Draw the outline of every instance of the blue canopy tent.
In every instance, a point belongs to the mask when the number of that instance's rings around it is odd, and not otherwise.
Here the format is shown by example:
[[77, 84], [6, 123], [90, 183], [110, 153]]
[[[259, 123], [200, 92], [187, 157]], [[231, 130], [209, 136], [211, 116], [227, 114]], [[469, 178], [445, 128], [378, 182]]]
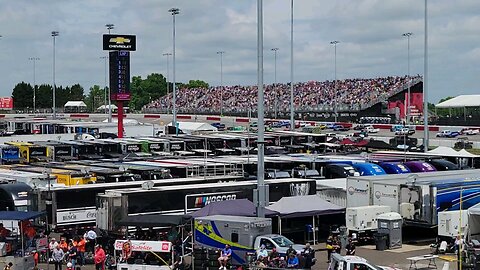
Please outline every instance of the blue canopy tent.
[[[3, 221], [21, 221], [33, 219], [44, 216], [47, 213], [43, 212], [39, 212], [31, 211], [26, 212], [22, 211], [0, 211], [0, 220]], [[22, 255], [23, 257], [25, 253], [24, 242], [24, 234], [22, 226], [19, 226], [20, 236], [21, 236], [22, 248]]]

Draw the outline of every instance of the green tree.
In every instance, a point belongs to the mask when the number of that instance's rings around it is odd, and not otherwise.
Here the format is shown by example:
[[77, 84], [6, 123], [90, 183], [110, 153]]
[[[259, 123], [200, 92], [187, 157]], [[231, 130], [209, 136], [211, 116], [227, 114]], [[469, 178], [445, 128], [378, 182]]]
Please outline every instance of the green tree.
[[53, 94], [52, 85], [43, 84], [39, 86], [38, 87], [36, 94], [36, 107], [39, 108], [52, 108], [53, 101], [52, 98], [52, 92]]
[[209, 88], [209, 84], [207, 82], [200, 80], [190, 80], [185, 86], [185, 87], [190, 89], [195, 88]]
[[24, 82], [22, 82], [17, 84], [14, 88], [12, 92], [12, 97], [14, 101], [14, 108], [16, 109], [33, 108], [33, 89], [31, 85]]
[[95, 85], [91, 87], [89, 92], [87, 96], [85, 97], [84, 101], [86, 104], [89, 111], [93, 112], [99, 107], [105, 103], [104, 100], [104, 88], [99, 86], [100, 85]]
[[143, 106], [147, 104], [151, 101], [157, 99], [162, 96], [166, 94], [167, 83], [165, 78], [162, 74], [152, 73], [143, 79], [139, 76], [132, 77], [131, 88], [131, 99], [129, 103], [130, 109], [135, 110], [140, 110]]

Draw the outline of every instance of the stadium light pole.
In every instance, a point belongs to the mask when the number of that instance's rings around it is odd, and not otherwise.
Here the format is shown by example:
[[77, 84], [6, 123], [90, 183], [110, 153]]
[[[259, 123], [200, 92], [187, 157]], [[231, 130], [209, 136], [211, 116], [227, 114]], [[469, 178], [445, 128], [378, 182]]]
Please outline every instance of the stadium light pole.
[[[109, 107], [107, 108], [107, 64], [108, 56], [102, 56], [99, 58], [104, 60], [104, 113], [107, 114], [107, 110], [109, 109]], [[94, 107], [93, 109], [95, 109]]]
[[258, 108], [257, 125], [258, 131], [257, 150], [257, 188], [256, 192], [257, 192], [256, 208], [258, 217], [265, 217], [265, 208], [269, 200], [267, 196], [265, 183], [264, 180], [264, 144], [265, 146], [264, 135], [265, 130], [264, 121], [264, 109], [263, 76], [263, 10], [263, 0], [257, 0], [257, 76], [258, 80], [257, 84], [258, 94]]
[[[111, 100], [111, 90], [109, 86], [108, 88], [108, 122], [111, 123], [112, 121], [112, 117]], [[114, 28], [114, 24], [109, 23], [111, 24], [106, 24], [105, 26], [107, 29], [109, 34], [111, 34], [111, 30], [115, 29]]]
[[276, 87], [277, 81], [277, 51], [280, 49], [278, 48], [273, 48], [270, 50], [274, 52], [274, 100], [275, 98], [274, 103], [275, 108], [274, 109], [274, 114], [276, 120], [278, 117], [278, 100], [277, 85]]
[[406, 124], [409, 125], [410, 119], [410, 102], [411, 98], [410, 87], [410, 37], [414, 34], [410, 32], [408, 32], [401, 35], [404, 37], [407, 37], [407, 77], [408, 81], [407, 100], [405, 101], [406, 111], [405, 109], [406, 117]]
[[30, 57], [29, 60], [33, 62], [33, 110], [34, 114], [36, 110], [36, 61], [40, 60], [40, 58], [36, 57]]
[[220, 55], [220, 115], [223, 116], [223, 54], [225, 54], [225, 51], [217, 51], [217, 55]]
[[56, 67], [55, 68], [56, 62], [55, 48], [56, 46], [56, 37], [59, 36], [59, 32], [57, 31], [53, 31], [52, 30], [51, 35], [53, 38], [53, 104], [52, 108], [53, 114], [53, 119], [56, 119], [56, 83], [55, 79]]
[[291, 8], [290, 37], [290, 54], [291, 58], [290, 77], [291, 81], [290, 90], [290, 130], [294, 130], [295, 126], [294, 117], [294, 68], [294, 41], [293, 43], [294, 33], [294, 2], [295, 1], [291, 0]]
[[337, 122], [338, 118], [337, 91], [337, 44], [341, 42], [335, 40], [330, 42], [334, 47], [334, 96], [334, 121]]
[[[166, 56], [167, 60], [167, 70], [166, 79], [167, 87], [166, 92], [168, 98], [169, 92], [169, 79], [168, 81], [169, 77], [169, 57], [173, 54], [171, 53], [164, 53], [161, 55]], [[167, 115], [169, 112], [169, 108], [170, 110], [169, 106], [170, 107], [168, 103], [167, 105]]]
[[424, 39], [424, 69], [423, 92], [423, 103], [424, 131], [424, 152], [428, 152], [429, 141], [428, 118], [428, 9], [427, 0], [425, 0], [424, 30], [425, 32]]
[[172, 122], [176, 130], [177, 131], [178, 131], [177, 127], [176, 106], [176, 47], [175, 49], [176, 41], [176, 26], [175, 28], [176, 21], [176, 17], [179, 13], [179, 9], [177, 8], [173, 8], [169, 9], [170, 14], [171, 12], [173, 23], [173, 74], [173, 101], [172, 99], [173, 105], [172, 112], [173, 116], [173, 120]]

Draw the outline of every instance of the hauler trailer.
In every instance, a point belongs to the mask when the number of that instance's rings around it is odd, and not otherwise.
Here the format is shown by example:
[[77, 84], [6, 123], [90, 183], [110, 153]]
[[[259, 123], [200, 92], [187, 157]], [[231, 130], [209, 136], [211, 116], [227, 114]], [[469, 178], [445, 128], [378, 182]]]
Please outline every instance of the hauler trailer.
[[117, 143], [121, 146], [120, 147], [119, 149], [121, 154], [126, 155], [133, 153], [141, 152], [142, 150], [142, 144], [139, 142], [135, 142], [127, 140], [120, 139], [116, 138], [118, 139], [102, 139], [98, 141]]
[[18, 147], [20, 151], [20, 155], [23, 162], [28, 163], [32, 162], [45, 161], [47, 158], [47, 150], [45, 146], [37, 145], [32, 143], [24, 142], [6, 142], [5, 144], [16, 146]]
[[466, 209], [475, 204], [480, 203], [480, 198], [478, 194], [480, 191], [480, 170], [464, 170], [462, 171], [450, 171], [410, 174], [383, 175], [379, 176], [348, 177], [347, 181], [347, 207], [353, 207], [373, 205], [385, 205], [390, 206], [392, 211], [401, 214], [405, 221], [404, 224], [408, 225], [423, 226], [429, 227], [437, 225], [437, 220], [438, 212], [444, 211], [459, 210], [460, 204], [460, 194], [462, 194], [462, 207]]
[[103, 183], [121, 182], [136, 181], [142, 180], [140, 175], [131, 173], [124, 170], [108, 168], [95, 167], [76, 164], [56, 163], [53, 162], [49, 163], [45, 163], [41, 165], [50, 168], [64, 169], [71, 170], [87, 174], [91, 174], [96, 177], [96, 182]]
[[95, 146], [91, 144], [86, 141], [54, 141], [52, 142], [57, 142], [69, 145], [71, 145], [73, 149], [73, 156], [79, 159], [99, 159], [104, 157], [104, 155], [100, 154], [97, 153]]
[[[88, 185], [68, 186], [55, 186], [50, 189], [43, 187], [32, 190], [32, 209], [36, 211], [46, 211], [46, 198], [50, 194], [52, 198], [52, 211], [48, 219], [52, 227], [60, 230], [78, 225], [91, 226], [95, 226], [95, 218], [97, 214], [96, 205], [96, 195], [104, 193], [108, 190], [115, 189], [115, 190], [140, 188], [146, 181], [132, 181], [130, 182], [106, 183], [97, 183]], [[169, 179], [152, 180], [148, 182], [156, 186], [164, 186], [189, 185], [190, 187], [206, 183], [215, 183], [222, 182], [222, 186], [227, 182], [233, 182], [238, 180], [239, 177], [229, 176], [223, 177], [208, 177], [186, 178], [179, 178], [174, 181]]]
[[71, 164], [77, 164], [86, 166], [102, 168], [119, 169], [125, 170], [127, 172], [135, 174], [140, 175], [142, 180], [154, 180], [172, 178], [172, 176], [169, 169], [165, 168], [149, 166], [135, 165], [128, 164], [124, 162], [108, 162], [89, 160], [84, 160], [80, 161], [75, 161]]
[[15, 170], [11, 169], [10, 165], [3, 165], [0, 171], [0, 178], [14, 179], [18, 182], [25, 183], [33, 188], [40, 187], [46, 187], [49, 185], [54, 185], [56, 182], [56, 177], [47, 173], [41, 173], [22, 171]]
[[48, 142], [37, 142], [36, 144], [45, 146], [47, 149], [47, 156], [49, 160], [58, 161], [62, 161], [71, 160], [74, 158], [73, 155], [73, 148], [71, 145], [63, 143], [50, 141], [50, 142], [46, 141]]
[[0, 211], [30, 211], [32, 206], [31, 193], [32, 187], [28, 184], [13, 180], [9, 180], [2, 177], [0, 177]]
[[52, 176], [56, 178], [56, 183], [61, 184], [68, 186], [77, 185], [87, 184], [91, 184], [96, 182], [96, 177], [94, 174], [87, 172], [80, 172], [72, 170], [51, 168], [40, 167], [36, 166], [22, 165], [11, 165], [10, 168], [11, 170], [36, 173], [43, 175], [48, 175]]
[[122, 154], [120, 154], [120, 146], [118, 143], [109, 141], [95, 140], [89, 140], [87, 141], [83, 141], [84, 144], [93, 146], [94, 150], [95, 153], [100, 156], [104, 157], [113, 158], [117, 158], [122, 156]]
[[[242, 182], [222, 183], [216, 183], [189, 185], [161, 186], [154, 187], [146, 185], [138, 188], [134, 188], [111, 190], [106, 190], [104, 194], [98, 194], [97, 208], [98, 212], [97, 219], [97, 227], [104, 230], [116, 232], [121, 228], [117, 226], [117, 222], [129, 215], [149, 214], [153, 213], [176, 214], [182, 214], [190, 212], [216, 201], [243, 199], [246, 198], [253, 201], [253, 192], [257, 185], [257, 181], [240, 181]], [[284, 197], [293, 196], [310, 195], [315, 194], [315, 181], [304, 179], [299, 179], [291, 178], [289, 179], [280, 179], [264, 180], [268, 187], [270, 202], [275, 202]]]

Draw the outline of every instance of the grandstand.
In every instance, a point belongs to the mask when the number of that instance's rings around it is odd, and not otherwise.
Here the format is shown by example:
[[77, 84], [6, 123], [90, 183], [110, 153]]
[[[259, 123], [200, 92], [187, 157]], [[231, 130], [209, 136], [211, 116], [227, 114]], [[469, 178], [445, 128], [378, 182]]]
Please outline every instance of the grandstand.
[[[411, 93], [421, 91], [421, 76], [410, 77], [390, 76], [381, 78], [365, 79], [346, 79], [337, 81], [337, 95], [339, 119], [350, 120], [357, 119], [362, 116], [381, 116], [387, 114], [391, 115], [395, 119], [402, 119], [405, 114], [404, 106], [408, 84], [415, 90]], [[247, 115], [250, 110], [254, 115], [257, 109], [257, 86], [232, 86], [189, 89], [185, 88], [177, 90], [177, 112], [188, 114], [213, 114], [218, 115], [220, 111], [220, 94], [223, 90], [224, 115]], [[328, 121], [333, 118], [335, 94], [335, 86], [334, 81], [308, 81], [294, 84], [294, 104], [297, 118], [305, 118]], [[277, 109], [279, 117], [289, 116], [290, 96], [290, 84], [271, 84], [265, 86], [265, 111], [268, 117], [273, 117], [277, 99]], [[172, 93], [148, 104], [142, 109], [147, 113], [163, 113], [172, 108]], [[422, 112], [414, 103], [411, 112], [417, 111]]]

